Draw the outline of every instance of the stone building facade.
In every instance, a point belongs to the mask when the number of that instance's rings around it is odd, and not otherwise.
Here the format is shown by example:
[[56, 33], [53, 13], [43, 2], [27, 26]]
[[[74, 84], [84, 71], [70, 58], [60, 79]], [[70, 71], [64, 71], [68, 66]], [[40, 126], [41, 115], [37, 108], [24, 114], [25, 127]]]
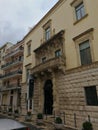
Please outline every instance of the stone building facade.
[[21, 41], [17, 43], [18, 44], [13, 45], [7, 49], [5, 50], [4, 61], [4, 62], [1, 67], [2, 72], [3, 72], [0, 78], [0, 81], [2, 81], [1, 90], [0, 89], [1, 95], [1, 104], [0, 106], [2, 111], [4, 112], [8, 112], [9, 108], [11, 108], [14, 113], [14, 110], [19, 109], [20, 112], [21, 108], [21, 87], [22, 73], [23, 57], [23, 42]]
[[[98, 2], [97, 0], [94, 2], [91, 0], [59, 0], [55, 6], [37, 23], [34, 27], [24, 38], [24, 59], [23, 66], [22, 89], [22, 114], [26, 113], [29, 109], [34, 114], [41, 113], [49, 115], [53, 115], [53, 114], [57, 115], [61, 113], [65, 113], [66, 125], [73, 127], [82, 128], [82, 123], [86, 120], [91, 120], [92, 124], [93, 124], [94, 130], [97, 130], [98, 126], [98, 66], [98, 45], [97, 43], [98, 39], [97, 35], [98, 31], [98, 25], [96, 21], [98, 20], [97, 14], [95, 19], [95, 14], [98, 10], [97, 8]], [[34, 80], [34, 91], [32, 91], [33, 95], [31, 99], [29, 97], [29, 87], [28, 83], [29, 75], [33, 76]]]
[[[0, 47], [0, 76], [4, 73], [2, 69], [1, 68], [2, 66], [5, 62], [4, 57], [6, 54], [6, 50], [12, 46], [13, 44], [9, 42], [6, 43]], [[1, 91], [0, 92], [0, 104], [1, 106], [2, 95]], [[2, 80], [0, 78], [0, 91], [2, 86]]]

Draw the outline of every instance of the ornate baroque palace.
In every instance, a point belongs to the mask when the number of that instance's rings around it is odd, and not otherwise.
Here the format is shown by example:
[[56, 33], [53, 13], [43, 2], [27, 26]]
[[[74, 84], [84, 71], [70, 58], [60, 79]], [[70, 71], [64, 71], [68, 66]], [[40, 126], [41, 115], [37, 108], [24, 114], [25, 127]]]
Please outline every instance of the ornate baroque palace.
[[98, 17], [96, 14], [98, 11], [98, 0], [59, 0], [51, 10], [37, 23], [23, 39], [24, 47], [24, 53], [23, 68], [21, 88], [21, 113], [22, 115], [27, 113], [27, 111], [31, 111], [33, 115], [37, 115], [38, 113], [42, 113], [50, 118], [61, 114], [61, 118], [63, 119], [63, 113], [65, 116], [65, 124], [68, 126], [79, 129], [82, 129], [82, 123], [87, 120], [91, 121], [93, 125], [94, 130], [98, 130], [98, 42], [98, 21], [97, 23]]

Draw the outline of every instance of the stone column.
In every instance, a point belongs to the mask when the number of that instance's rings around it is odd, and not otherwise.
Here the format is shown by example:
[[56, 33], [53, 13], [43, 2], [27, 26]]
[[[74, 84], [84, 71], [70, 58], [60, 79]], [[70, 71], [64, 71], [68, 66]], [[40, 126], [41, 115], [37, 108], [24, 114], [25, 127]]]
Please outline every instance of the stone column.
[[34, 108], [34, 113], [42, 112], [41, 111], [41, 105], [42, 107], [41, 98], [41, 81], [40, 76], [37, 76], [35, 82], [34, 91], [34, 95], [33, 99], [34, 103], [34, 107], [33, 110]]
[[43, 110], [43, 80], [40, 76], [39, 83], [39, 112], [41, 112], [42, 114]]
[[52, 71], [52, 75], [53, 89], [53, 113], [54, 111], [57, 116], [59, 113], [59, 103], [58, 92], [57, 88], [56, 83], [55, 73], [53, 72]]

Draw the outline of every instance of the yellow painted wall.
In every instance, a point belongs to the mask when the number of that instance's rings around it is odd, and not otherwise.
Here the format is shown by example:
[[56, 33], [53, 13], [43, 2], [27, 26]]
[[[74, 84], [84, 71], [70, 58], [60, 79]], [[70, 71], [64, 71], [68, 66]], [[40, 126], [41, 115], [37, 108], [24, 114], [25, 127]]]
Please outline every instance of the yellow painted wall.
[[[91, 28], [94, 28], [94, 32], [93, 34], [94, 38], [92, 42], [92, 48], [94, 53], [93, 58], [94, 56], [93, 62], [96, 61], [98, 61], [98, 35], [98, 18], [97, 14], [98, 10], [97, 4], [98, 6], [98, 0], [95, 0], [94, 2], [91, 0], [83, 0], [85, 5], [86, 11], [86, 13], [89, 15], [82, 20], [76, 24], [74, 25], [75, 20], [74, 17], [73, 7], [69, 4], [71, 4], [73, 0], [60, 0], [59, 3], [38, 23], [36, 27], [33, 28], [31, 32], [27, 34], [24, 39], [24, 52], [23, 77], [23, 82], [25, 82], [25, 66], [29, 64], [30, 63], [32, 63], [32, 68], [35, 64], [35, 59], [33, 50], [40, 46], [41, 43], [40, 40], [43, 39], [43, 25], [48, 22], [47, 21], [51, 19], [52, 21], [52, 35], [53, 33], [53, 29], [55, 29], [55, 34], [61, 30], [64, 29], [65, 31], [65, 47], [66, 65], [66, 69], [69, 69], [74, 68], [79, 66], [78, 61], [79, 56], [77, 56], [77, 51], [75, 47], [75, 42], [74, 44], [73, 38], [77, 36], [82, 33]], [[32, 40], [32, 51], [31, 56], [27, 57], [26, 51], [27, 53], [27, 47], [26, 43], [30, 40]]]

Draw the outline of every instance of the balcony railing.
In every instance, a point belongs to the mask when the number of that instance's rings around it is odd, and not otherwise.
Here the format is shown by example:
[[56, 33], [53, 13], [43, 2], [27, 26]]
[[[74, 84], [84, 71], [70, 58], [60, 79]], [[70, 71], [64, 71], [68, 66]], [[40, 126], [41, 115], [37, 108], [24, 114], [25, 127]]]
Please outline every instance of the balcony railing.
[[1, 91], [3, 91], [14, 90], [21, 89], [21, 86], [17, 84], [10, 84], [12, 85], [4, 86], [1, 87]]
[[7, 58], [20, 52], [23, 52], [23, 48], [19, 48], [15, 50], [13, 50], [9, 53], [6, 55], [5, 55], [4, 59], [6, 59]]
[[43, 63], [40, 64], [36, 66], [32, 69], [32, 73], [37, 73], [41, 72], [46, 71], [49, 69], [53, 69], [58, 68], [61, 66], [65, 66], [65, 60], [64, 56], [58, 56], [60, 57], [55, 57], [48, 60]]
[[22, 75], [22, 70], [19, 70], [15, 71], [5, 74], [1, 76], [0, 75], [0, 79], [5, 79], [19, 75]]
[[13, 62], [10, 62], [5, 64], [1, 66], [1, 69], [4, 69], [9, 68], [13, 66], [23, 62], [23, 58], [21, 59], [19, 59]]

